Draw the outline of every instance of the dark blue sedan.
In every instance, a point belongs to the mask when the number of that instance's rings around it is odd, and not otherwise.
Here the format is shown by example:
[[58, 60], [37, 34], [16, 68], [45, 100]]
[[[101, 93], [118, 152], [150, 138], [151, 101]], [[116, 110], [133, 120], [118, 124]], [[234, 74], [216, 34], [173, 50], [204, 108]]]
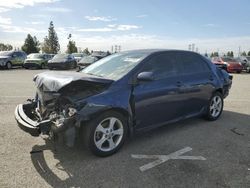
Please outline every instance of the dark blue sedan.
[[42, 134], [63, 134], [67, 141], [67, 145], [72, 145], [74, 140], [80, 135], [87, 149], [99, 156], [107, 156], [112, 154], [119, 150], [127, 137], [137, 131], [153, 128], [197, 116], [203, 116], [208, 120], [215, 120], [219, 118], [223, 110], [223, 99], [228, 95], [232, 82], [232, 77], [226, 72], [218, 68], [204, 57], [194, 52], [174, 50], [137, 50], [113, 54], [100, 60], [79, 72], [45, 72], [35, 76], [34, 81], [37, 88], [37, 93], [35, 99], [30, 100], [30, 103], [18, 105], [15, 112], [16, 119], [20, 128], [34, 136]]

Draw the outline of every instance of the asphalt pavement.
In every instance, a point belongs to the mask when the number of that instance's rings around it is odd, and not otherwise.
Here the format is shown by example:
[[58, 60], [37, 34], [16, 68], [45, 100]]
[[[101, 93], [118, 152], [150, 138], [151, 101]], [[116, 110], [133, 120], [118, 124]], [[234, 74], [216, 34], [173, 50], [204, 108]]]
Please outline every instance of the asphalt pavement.
[[[34, 97], [35, 89], [32, 79], [34, 75], [46, 70], [32, 70], [14, 69], [12, 70], [0, 70], [0, 187], [68, 187], [155, 187], [183, 187], [188, 188], [201, 187], [214, 188], [218, 187], [225, 188], [250, 188], [250, 74], [245, 73], [239, 74], [233, 74], [233, 85], [229, 96], [224, 102], [224, 111], [220, 119], [213, 122], [209, 122], [200, 118], [196, 118], [169, 125], [144, 133], [140, 133], [129, 139], [118, 153], [112, 156], [104, 158], [99, 158], [83, 150], [80, 145], [71, 148], [58, 144], [44, 136], [35, 138], [19, 129], [14, 118], [14, 110], [17, 104], [22, 103], [28, 98]], [[145, 165], [151, 167], [145, 169]]]

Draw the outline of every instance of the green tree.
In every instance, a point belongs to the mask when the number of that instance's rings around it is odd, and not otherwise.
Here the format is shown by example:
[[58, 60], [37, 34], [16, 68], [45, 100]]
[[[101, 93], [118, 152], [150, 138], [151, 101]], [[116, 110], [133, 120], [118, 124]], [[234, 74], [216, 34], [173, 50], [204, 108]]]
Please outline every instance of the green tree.
[[40, 50], [39, 46], [40, 46], [39, 42], [35, 36], [33, 37], [29, 34], [28, 34], [24, 42], [24, 44], [21, 48], [22, 50], [28, 54], [33, 53], [38, 53]]
[[247, 56], [246, 52], [244, 50], [241, 54], [241, 56]]
[[230, 56], [230, 57], [234, 57], [234, 54], [232, 50]]
[[250, 50], [247, 55], [250, 56]]
[[228, 51], [226, 56], [230, 57], [234, 57], [234, 55], [233, 51]]
[[211, 57], [219, 57], [219, 56], [218, 52], [212, 52], [210, 56]]
[[9, 51], [13, 49], [13, 46], [9, 44], [0, 43], [0, 51]]
[[60, 49], [60, 47], [58, 39], [57, 34], [54, 27], [53, 23], [51, 20], [48, 30], [48, 36], [45, 37], [44, 40], [42, 47], [42, 51], [46, 53], [50, 53], [54, 54], [58, 53], [58, 52]]
[[88, 55], [90, 55], [90, 53], [87, 47], [86, 50], [85, 48], [83, 52]]
[[214, 52], [214, 57], [219, 57], [219, 53], [218, 52]]
[[68, 40], [67, 50], [67, 53], [71, 54], [72, 53], [76, 53], [77, 51], [77, 49], [75, 41], [72, 40], [72, 34], [69, 34], [68, 38], [69, 42]]

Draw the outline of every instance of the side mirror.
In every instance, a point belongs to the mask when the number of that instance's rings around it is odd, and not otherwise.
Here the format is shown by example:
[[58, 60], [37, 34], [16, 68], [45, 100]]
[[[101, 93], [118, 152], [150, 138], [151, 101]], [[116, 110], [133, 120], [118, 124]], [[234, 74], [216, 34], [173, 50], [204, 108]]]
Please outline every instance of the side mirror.
[[137, 80], [140, 81], [153, 81], [154, 80], [153, 73], [154, 72], [142, 72], [137, 75]]

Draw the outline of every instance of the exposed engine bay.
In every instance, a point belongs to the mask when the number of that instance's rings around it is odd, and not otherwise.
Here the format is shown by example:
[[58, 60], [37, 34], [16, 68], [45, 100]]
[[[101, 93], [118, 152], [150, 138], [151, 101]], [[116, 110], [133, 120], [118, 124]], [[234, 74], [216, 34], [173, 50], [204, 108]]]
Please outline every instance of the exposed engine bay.
[[104, 91], [109, 85], [107, 81], [98, 81], [98, 78], [92, 77], [94, 78], [85, 77], [85, 80], [81, 79], [83, 75], [78, 75], [81, 73], [73, 73], [68, 74], [67, 72], [57, 72], [56, 75], [52, 71], [47, 73], [42, 73], [35, 76], [34, 81], [37, 88], [36, 95], [34, 99], [29, 99], [28, 103], [18, 106], [16, 110], [16, 119], [19, 120], [19, 124], [26, 124], [20, 128], [27, 130], [27, 127], [34, 131], [28, 131], [31, 135], [36, 136], [43, 134], [55, 134], [64, 132], [70, 129], [75, 129], [75, 124], [81, 122], [77, 122], [77, 118], [78, 112], [86, 103], [78, 101], [83, 101], [86, 98], [95, 95]]

